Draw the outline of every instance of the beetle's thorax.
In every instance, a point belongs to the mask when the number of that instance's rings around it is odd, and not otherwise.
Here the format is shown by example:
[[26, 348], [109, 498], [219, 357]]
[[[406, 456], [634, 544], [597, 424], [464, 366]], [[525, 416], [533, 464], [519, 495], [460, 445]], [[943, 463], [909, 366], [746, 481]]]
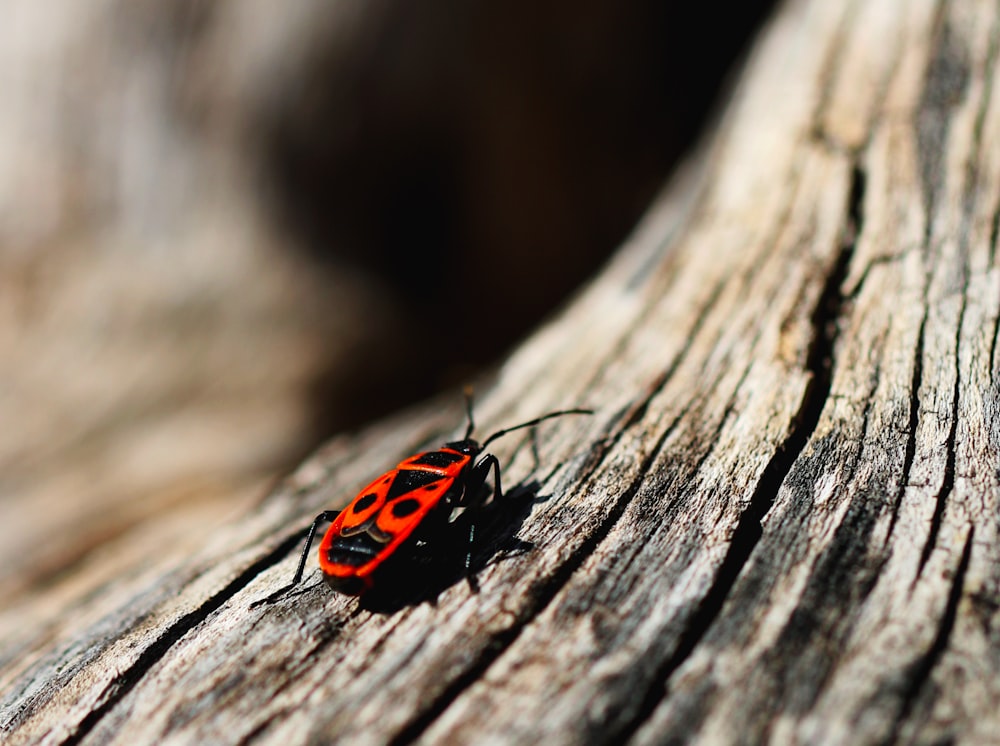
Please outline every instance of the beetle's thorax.
[[471, 456], [475, 456], [482, 451], [482, 447], [475, 439], [466, 439], [447, 443], [443, 447]]

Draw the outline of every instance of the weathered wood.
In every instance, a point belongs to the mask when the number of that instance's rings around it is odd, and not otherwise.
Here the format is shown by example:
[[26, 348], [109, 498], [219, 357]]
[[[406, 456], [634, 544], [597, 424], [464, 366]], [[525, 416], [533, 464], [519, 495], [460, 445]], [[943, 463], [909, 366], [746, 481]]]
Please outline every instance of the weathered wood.
[[11, 605], [34, 586], [46, 586], [71, 568], [80, 581], [85, 560], [122, 540], [121, 554], [144, 524], [160, 522], [159, 544], [174, 543], [164, 523], [175, 526], [197, 547], [197, 529], [255, 500], [314, 445], [316, 433], [353, 414], [334, 399], [365, 400], [365, 396], [335, 383], [351, 378], [357, 361], [395, 344], [398, 313], [382, 287], [349, 270], [323, 270], [289, 250], [293, 239], [270, 216], [255, 179], [267, 106], [320, 43], [340, 5], [299, 0], [257, 7], [239, 0], [219, 0], [210, 5], [134, 0], [12, 0], [4, 4], [5, 23], [0, 30], [0, 266], [0, 600]]
[[995, 89], [1000, 17], [994, 3], [886, 0], [848, 4], [790, 1], [767, 30], [706, 155], [667, 192], [614, 262], [561, 316], [536, 334], [502, 368], [477, 409], [482, 432], [563, 406], [593, 405], [596, 416], [548, 422], [539, 432], [537, 466], [523, 437], [496, 443], [508, 484], [539, 482], [529, 516], [499, 529], [499, 547], [481, 549], [478, 594], [465, 582], [448, 583], [432, 601], [392, 609], [331, 594], [311, 573], [304, 587], [271, 606], [248, 608], [290, 577], [304, 527], [318, 510], [336, 505], [402, 455], [460, 433], [460, 402], [425, 407], [326, 446], [262, 504], [194, 547], [142, 537], [101, 585], [80, 591], [71, 573], [4, 614], [0, 714], [7, 743], [593, 742], [984, 743], [1000, 734], [1000, 470], [1000, 362], [997, 358], [1000, 286], [996, 247], [1000, 206], [1000, 97]]

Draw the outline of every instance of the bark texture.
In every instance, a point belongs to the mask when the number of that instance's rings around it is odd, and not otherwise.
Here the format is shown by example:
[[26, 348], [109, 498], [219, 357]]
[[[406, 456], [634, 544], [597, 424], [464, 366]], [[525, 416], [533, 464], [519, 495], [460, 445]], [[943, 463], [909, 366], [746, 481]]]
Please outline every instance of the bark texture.
[[706, 152], [668, 189], [612, 264], [562, 314], [519, 348], [480, 393], [479, 433], [568, 406], [593, 406], [597, 414], [546, 422], [532, 450], [528, 437], [512, 436], [494, 444], [516, 499], [495, 512], [474, 560], [478, 591], [459, 577], [416, 576], [430, 591], [361, 602], [329, 593], [311, 564], [303, 587], [272, 605], [248, 608], [291, 576], [305, 527], [318, 511], [337, 506], [401, 457], [461, 434], [461, 402], [435, 403], [328, 444], [262, 503], [197, 545], [158, 542], [156, 528], [136, 540], [133, 554], [91, 558], [3, 614], [0, 722], [6, 743], [714, 743], [985, 743], [1000, 734], [1000, 362], [996, 355], [1000, 314], [1000, 93], [996, 76], [1000, 17], [993, 3], [880, 0], [853, 3], [788, 2], [765, 31]]

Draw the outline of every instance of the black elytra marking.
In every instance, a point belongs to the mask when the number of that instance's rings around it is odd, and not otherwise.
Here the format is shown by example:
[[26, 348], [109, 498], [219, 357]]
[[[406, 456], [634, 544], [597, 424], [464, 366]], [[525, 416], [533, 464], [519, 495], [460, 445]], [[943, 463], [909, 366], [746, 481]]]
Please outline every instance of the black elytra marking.
[[467, 457], [463, 454], [446, 452], [441, 450], [424, 453], [419, 459], [409, 462], [413, 465], [424, 465], [438, 467], [445, 467], [461, 461]]
[[411, 515], [419, 509], [421, 505], [420, 501], [414, 498], [405, 498], [394, 503], [390, 509], [394, 517], [401, 518]]
[[345, 537], [339, 537], [327, 551], [327, 560], [331, 563], [357, 567], [365, 564], [376, 556], [382, 550], [383, 546], [367, 533], [361, 533]]
[[433, 482], [441, 480], [442, 476], [433, 472], [413, 469], [401, 469], [397, 474], [387, 494], [387, 500], [392, 500]]
[[377, 494], [369, 493], [357, 499], [352, 509], [352, 512], [357, 513], [363, 512], [363, 511], [368, 509], [377, 499]]

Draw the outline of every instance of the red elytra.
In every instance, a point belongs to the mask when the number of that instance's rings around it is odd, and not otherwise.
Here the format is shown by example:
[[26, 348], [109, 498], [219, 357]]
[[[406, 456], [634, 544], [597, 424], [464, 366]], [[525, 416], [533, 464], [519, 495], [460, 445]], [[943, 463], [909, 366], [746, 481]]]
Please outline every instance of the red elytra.
[[[477, 509], [485, 503], [487, 495], [483, 489], [491, 469], [494, 473], [493, 500], [502, 497], [499, 460], [491, 454], [486, 454], [476, 463], [477, 458], [492, 441], [512, 431], [533, 426], [551, 418], [572, 414], [593, 414], [589, 409], [560, 410], [494, 433], [481, 443], [471, 438], [474, 427], [471, 396], [466, 393], [468, 424], [463, 440], [447, 443], [437, 450], [420, 453], [409, 457], [364, 488], [343, 511], [325, 511], [316, 517], [309, 530], [295, 575], [291, 583], [251, 606], [272, 600], [301, 581], [312, 541], [319, 526], [326, 522], [332, 522], [319, 546], [319, 564], [328, 585], [339, 593], [359, 595], [372, 587], [376, 570], [422, 528], [432, 521], [447, 521], [455, 508]], [[470, 523], [470, 556], [475, 525]]]
[[328, 584], [336, 590], [354, 596], [371, 586], [373, 572], [409, 538], [430, 512], [440, 505], [458, 507], [468, 490], [465, 486], [457, 500], [450, 500], [457, 485], [465, 485], [469, 480], [464, 478], [476, 454], [466, 441], [447, 445], [436, 451], [418, 454], [405, 460], [364, 489], [333, 521], [320, 544], [319, 563]]

